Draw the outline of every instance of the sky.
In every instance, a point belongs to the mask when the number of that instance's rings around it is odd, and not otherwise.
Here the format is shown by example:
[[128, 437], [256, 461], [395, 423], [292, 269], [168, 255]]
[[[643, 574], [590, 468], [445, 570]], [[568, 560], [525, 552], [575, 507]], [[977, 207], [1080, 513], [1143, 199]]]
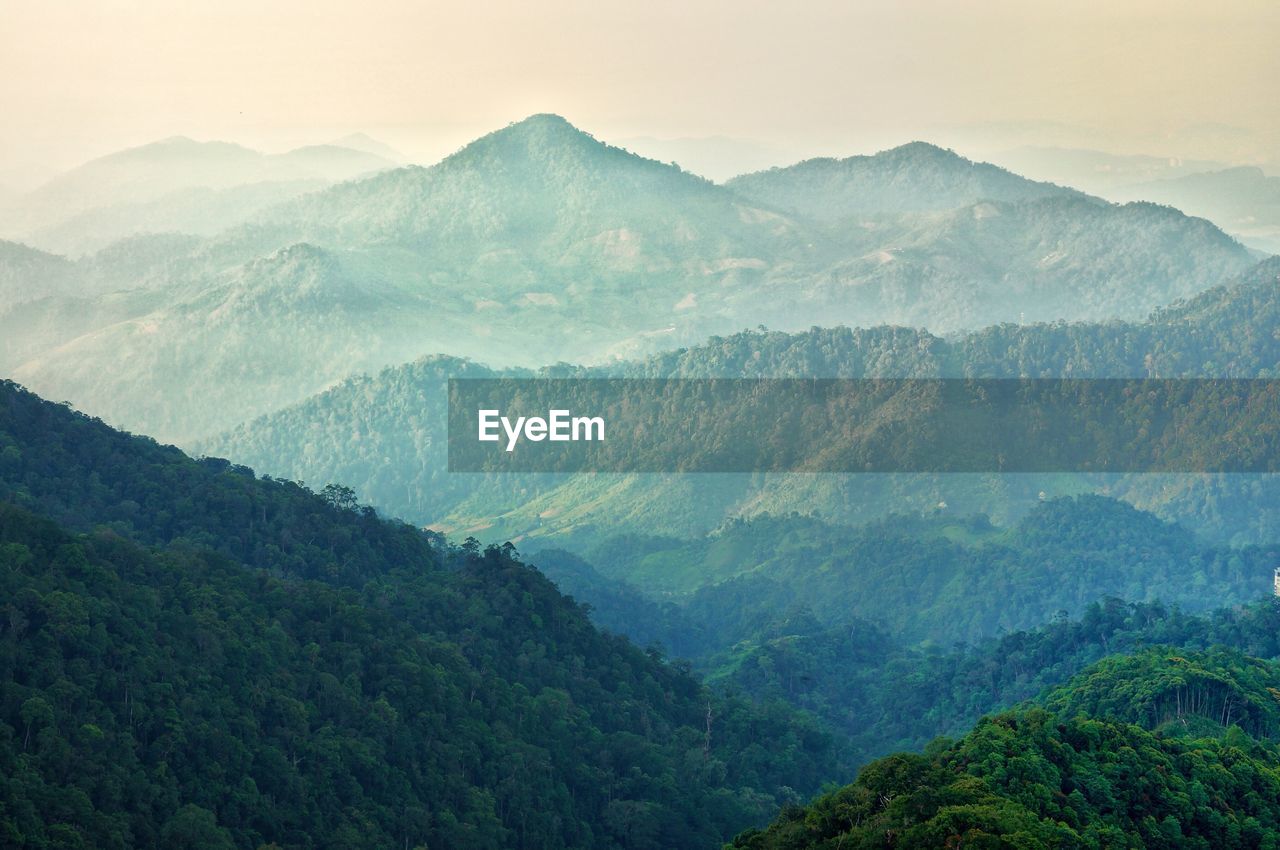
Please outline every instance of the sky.
[[1280, 161], [1280, 4], [1273, 0], [1054, 2], [1015, 0], [840, 2], [534, 0], [530, 1], [316, 0], [185, 0], [0, 0], [0, 169], [63, 168], [114, 150], [175, 135], [235, 141], [269, 151], [326, 141], [358, 130], [390, 143], [418, 162], [432, 162], [477, 136], [535, 112], [554, 111], [605, 140], [721, 137], [787, 156], [868, 152], [916, 138], [982, 151], [1031, 143], [1259, 163]]

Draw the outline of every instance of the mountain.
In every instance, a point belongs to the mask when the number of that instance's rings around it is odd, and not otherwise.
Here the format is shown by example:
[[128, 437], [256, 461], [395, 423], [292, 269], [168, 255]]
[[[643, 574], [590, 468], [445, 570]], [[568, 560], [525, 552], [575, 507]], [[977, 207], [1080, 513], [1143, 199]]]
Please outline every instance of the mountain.
[[1145, 200], [1175, 206], [1191, 214], [1209, 219], [1250, 246], [1273, 254], [1280, 253], [1280, 177], [1269, 177], [1259, 167], [1241, 166], [1118, 187], [1108, 195], [1117, 200]]
[[830, 225], [853, 225], [860, 216], [954, 210], [984, 201], [1012, 202], [1061, 197], [1087, 198], [1078, 191], [1048, 183], [1032, 181], [990, 164], [973, 162], [951, 151], [923, 142], [913, 142], [870, 156], [856, 156], [843, 159], [820, 158], [733, 178], [725, 185], [755, 202]]
[[64, 258], [38, 250], [22, 244], [0, 240], [0, 317], [21, 303], [44, 297], [72, 294], [76, 291], [76, 274], [73, 264]]
[[687, 621], [703, 625], [703, 652], [724, 650], [751, 636], [754, 629], [790, 610], [806, 609], [823, 628], [838, 629], [852, 618], [865, 621], [908, 643], [975, 641], [1006, 631], [1030, 628], [1060, 615], [1079, 616], [1091, 602], [1109, 596], [1136, 602], [1160, 600], [1192, 611], [1250, 601], [1268, 592], [1277, 545], [1237, 548], [1206, 546], [1184, 529], [1116, 500], [1091, 494], [1042, 502], [1011, 528], [998, 528], [982, 517], [924, 522], [896, 516], [857, 529], [831, 525], [813, 517], [764, 517], [732, 523], [706, 538], [682, 541], [625, 536], [606, 540], [586, 551], [585, 558], [602, 576], [629, 584], [651, 598], [676, 602]]
[[[780, 698], [811, 712], [852, 741], [857, 764], [895, 752], [922, 749], [940, 735], [959, 736], [986, 714], [1009, 709], [1062, 685], [1108, 656], [1117, 655], [1116, 664], [1127, 664], [1134, 677], [1124, 688], [1128, 696], [1162, 692], [1144, 677], [1150, 666], [1129, 664], [1121, 653], [1140, 653], [1150, 646], [1178, 646], [1172, 656], [1184, 660], [1194, 653], [1225, 646], [1274, 661], [1280, 656], [1275, 637], [1280, 607], [1273, 598], [1196, 615], [1158, 603], [1125, 603], [1113, 597], [1091, 603], [1077, 620], [1057, 616], [1043, 625], [944, 650], [937, 644], [911, 645], [855, 618], [830, 629], [794, 610], [770, 620], [750, 637], [728, 651], [694, 662], [713, 679], [761, 699]], [[1173, 693], [1175, 726], [1165, 729], [1171, 734], [1205, 724], [1192, 722], [1210, 711], [1206, 702], [1197, 715]], [[1098, 678], [1095, 693], [1106, 699], [1107, 679]], [[1112, 718], [1138, 723], [1139, 711]], [[1068, 715], [1086, 710], [1074, 705], [1063, 710]]]
[[641, 847], [710, 847], [840, 772], [832, 742], [810, 722], [779, 704], [756, 704], [707, 688], [684, 670], [592, 628], [583, 610], [505, 548], [456, 545], [361, 508], [341, 486], [316, 492], [224, 461], [194, 461], [175, 449], [121, 432], [6, 383], [0, 386], [0, 829], [5, 846], [258, 846]]
[[925, 753], [890, 756], [866, 766], [853, 784], [819, 798], [809, 806], [786, 809], [768, 829], [741, 834], [730, 846], [744, 850], [900, 846], [924, 849], [964, 846], [1001, 847], [1265, 847], [1280, 837], [1280, 757], [1274, 744], [1255, 741], [1236, 727], [1220, 738], [1171, 739], [1130, 724], [1081, 716], [1060, 716], [1036, 707], [987, 717], [959, 742], [940, 741]]
[[356, 132], [334, 140], [330, 144], [335, 147], [358, 151], [377, 156], [392, 163], [401, 164], [406, 163], [406, 157], [397, 150], [389, 145], [362, 132]]
[[[1098, 489], [1125, 497], [1219, 540], [1272, 541], [1280, 538], [1280, 514], [1268, 508], [1275, 483], [1269, 476], [1186, 476], [784, 475], [618, 476], [451, 476], [444, 473], [444, 386], [450, 374], [501, 375], [472, 363], [432, 358], [344, 382], [297, 406], [195, 444], [198, 451], [241, 458], [274, 473], [307, 480], [342, 481], [392, 513], [417, 522], [495, 539], [576, 539], [582, 544], [627, 532], [699, 537], [720, 526], [728, 517], [817, 511], [835, 522], [862, 523], [890, 513], [932, 511], [943, 501], [958, 515], [981, 512], [1010, 523], [1038, 503], [1040, 493], [1063, 495]], [[548, 370], [544, 375], [610, 375], [655, 378], [678, 377], [1198, 377], [1271, 378], [1280, 374], [1280, 344], [1272, 331], [1280, 321], [1280, 260], [1270, 260], [1223, 286], [1152, 315], [1147, 321], [1002, 326], [948, 339], [904, 328], [815, 329], [805, 333], [745, 332], [643, 360], [590, 370]]]
[[70, 255], [83, 255], [114, 248], [120, 243], [149, 234], [211, 236], [251, 218], [262, 210], [299, 195], [327, 187], [329, 183], [319, 178], [285, 181], [263, 181], [217, 189], [200, 186], [177, 189], [155, 198], [142, 201], [116, 203], [90, 209], [29, 233], [24, 238], [34, 244]]
[[201, 142], [183, 137], [173, 138], [113, 153], [72, 169], [10, 202], [0, 218], [5, 233], [37, 246], [75, 255], [90, 253], [119, 238], [143, 232], [170, 231], [191, 227], [191, 231], [207, 235], [248, 218], [257, 210], [304, 192], [387, 168], [394, 163], [374, 154], [330, 145], [303, 147], [281, 154], [266, 154], [226, 142]]
[[1004, 167], [1033, 178], [1076, 187], [1103, 197], [1111, 197], [1110, 192], [1130, 185], [1178, 178], [1193, 174], [1224, 169], [1226, 164], [1218, 161], [1138, 154], [1118, 154], [1099, 150], [1059, 147], [1025, 146], [995, 154], [992, 159]]
[[[559, 362], [597, 363], [639, 356], [763, 324], [792, 331], [837, 323], [919, 325], [940, 333], [1005, 321], [1141, 317], [1162, 304], [1198, 293], [1249, 267], [1247, 251], [1207, 223], [1155, 205], [1110, 206], [1076, 195], [982, 202], [936, 212], [885, 212], [847, 228], [831, 228], [744, 198], [739, 192], [598, 141], [556, 116], [540, 114], [483, 137], [433, 167], [393, 169], [276, 204], [202, 242], [147, 286], [157, 292], [153, 318], [102, 311], [115, 323], [93, 322], [89, 338], [64, 340], [7, 367], [40, 393], [69, 400], [120, 425], [173, 440], [202, 437], [281, 407], [338, 377], [431, 354], [469, 357], [491, 365], [532, 367]], [[213, 320], [198, 349], [184, 339], [193, 359], [216, 361], [228, 350], [254, 351], [245, 341], [271, 337], [299, 367], [297, 393], [278, 393], [249, 368], [241, 386], [211, 387], [202, 381], [227, 377], [216, 369], [176, 385], [170, 371], [149, 372], [123, 360], [91, 382], [85, 373], [113, 350], [130, 350], [133, 363], [157, 362], [179, 343], [165, 315], [190, 310], [193, 300], [217, 310], [218, 291], [257, 274], [300, 245], [323, 252], [341, 269], [340, 278], [399, 292], [405, 320], [389, 329], [378, 298], [342, 311], [335, 335], [362, 332], [370, 341], [357, 357], [303, 334], [293, 344], [277, 332], [290, 324], [321, 329], [335, 314], [304, 312], [309, 302], [274, 299], [233, 325]], [[928, 163], [941, 155], [909, 148], [900, 169], [934, 174]], [[1022, 185], [1013, 175], [997, 174], [996, 182]], [[989, 175], [982, 166], [960, 165], [964, 172]], [[77, 304], [77, 312], [94, 314], [93, 304]], [[46, 309], [67, 311], [55, 298]]]
[[[325, 388], [354, 370], [376, 368], [385, 360], [412, 357], [414, 330], [431, 315], [432, 305], [378, 278], [351, 273], [332, 253], [301, 243], [246, 264], [181, 298], [172, 298], [158, 308], [82, 334], [49, 353], [31, 358], [13, 371], [14, 377], [37, 388], [46, 386], [48, 373], [57, 373], [59, 392], [74, 399], [95, 398], [94, 411], [114, 422], [149, 423], [173, 438], [190, 437], [191, 409], [206, 411], [200, 422], [216, 427], [230, 427], [240, 420], [239, 410], [264, 408], [302, 399]], [[166, 387], [163, 394], [128, 393], [112, 397], [104, 385], [100, 364], [119, 359], [148, 376], [149, 385]]]
[[[536, 552], [531, 558], [562, 589], [589, 605], [593, 621], [645, 643], [656, 640], [717, 682], [759, 699], [781, 699], [810, 712], [851, 743], [856, 764], [897, 751], [921, 749], [939, 735], [960, 735], [984, 714], [1009, 708], [1068, 681], [1108, 655], [1140, 651], [1152, 645], [1176, 645], [1178, 659], [1212, 647], [1228, 647], [1267, 659], [1280, 659], [1280, 606], [1267, 588], [1271, 550], [1216, 550], [1190, 540], [1184, 531], [1117, 503], [1095, 499], [1074, 503], [1047, 503], [1033, 522], [999, 530], [980, 516], [965, 520], [899, 517], [855, 533], [829, 529], [810, 518], [772, 518], [730, 528], [700, 546], [627, 537], [600, 547], [590, 557], [611, 575], [563, 551]], [[1112, 710], [1138, 696], [1163, 705], [1164, 693], [1148, 665], [1128, 665], [1129, 684], [1109, 680], [1073, 691], [1102, 701], [1086, 712], [1139, 722]], [[659, 571], [707, 576], [709, 586], [691, 597], [647, 596], [622, 578], [632, 569], [633, 579], [650, 583]], [[1170, 691], [1178, 729], [1196, 728], [1211, 702], [1183, 700]], [[910, 548], [938, 566], [937, 575], [921, 581], [910, 562], [898, 561]], [[968, 549], [988, 565], [973, 574], [954, 568], [956, 553]], [[987, 636], [957, 643], [973, 624], [972, 613], [985, 611]], [[1041, 597], [1030, 605], [1016, 601], [1018, 583], [1036, 581]], [[1258, 602], [1191, 614], [1207, 604], [1265, 594]], [[1023, 614], [1035, 628], [1005, 630]], [[1107, 592], [1157, 601], [1126, 603]], [[1185, 678], [1169, 678], [1170, 687], [1187, 687]], [[1231, 714], [1238, 723], [1245, 716], [1238, 706]], [[894, 568], [909, 578], [895, 581]]]
[[[555, 115], [537, 115], [481, 138], [429, 169], [410, 167], [331, 190], [272, 210], [269, 222], [280, 230], [282, 241], [308, 240], [324, 245], [399, 246], [429, 257], [432, 274], [452, 273], [443, 283], [459, 286], [458, 276], [472, 277], [473, 299], [527, 297], [519, 285], [537, 280], [568, 311], [579, 312], [588, 293], [600, 295], [600, 310], [617, 306], [607, 295], [634, 294], [669, 282], [665, 276], [674, 273], [694, 279], [724, 273], [726, 260], [768, 255], [794, 243], [796, 230], [784, 217], [745, 207], [737, 196], [705, 180], [602, 143]], [[759, 265], [744, 259], [746, 270]], [[496, 277], [508, 278], [500, 289]]]

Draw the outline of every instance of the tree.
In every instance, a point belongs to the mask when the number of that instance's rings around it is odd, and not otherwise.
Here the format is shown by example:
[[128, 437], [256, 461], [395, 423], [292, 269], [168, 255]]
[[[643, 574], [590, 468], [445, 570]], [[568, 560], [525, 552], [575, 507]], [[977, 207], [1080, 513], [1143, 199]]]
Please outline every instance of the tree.
[[161, 831], [162, 844], [171, 850], [235, 850], [235, 846], [226, 830], [218, 826], [213, 813], [194, 804], [187, 804], [182, 807], [166, 822]]

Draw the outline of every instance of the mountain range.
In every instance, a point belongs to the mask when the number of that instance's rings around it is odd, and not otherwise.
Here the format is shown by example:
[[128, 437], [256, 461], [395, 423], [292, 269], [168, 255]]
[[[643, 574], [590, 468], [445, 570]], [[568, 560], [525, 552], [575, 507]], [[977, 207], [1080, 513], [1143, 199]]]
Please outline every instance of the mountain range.
[[[698, 848], [718, 846], [807, 848], [873, 840], [887, 827], [922, 848], [991, 836], [1103, 846], [1102, 835], [1136, 842], [1234, 846], [1229, 836], [1276, 834], [1280, 720], [1276, 602], [1269, 600], [1194, 617], [1153, 604], [1093, 603], [1080, 616], [970, 647], [905, 646], [843, 612], [829, 632], [797, 608], [737, 644], [715, 684], [588, 623], [588, 609], [565, 597], [508, 547], [459, 544], [379, 516], [340, 485], [314, 491], [216, 458], [194, 459], [3, 383], [0, 392], [0, 777], [0, 836], [14, 846], [98, 845], [199, 847], [306, 846], [322, 833], [331, 846], [569, 847]], [[904, 518], [889, 535], [870, 528], [862, 546], [908, 544], [926, 568], [952, 545], [981, 552], [973, 564], [1005, 562], [984, 548], [1030, 547], [1029, 560], [1098, 569], [1067, 594], [1090, 590], [1103, 574], [1169, 589], [1178, 570], [1203, 568], [1229, 579], [1241, 567], [1231, 555], [1197, 556], [1191, 534], [1097, 497], [1049, 503], [1010, 539], [978, 521], [968, 524], [972, 543], [954, 544], [955, 526]], [[712, 568], [749, 564], [750, 548], [765, 543], [805, 573], [769, 568], [778, 582], [832, 604], [810, 575], [848, 587], [793, 544], [829, 545], [811, 520], [793, 518], [741, 527], [757, 540], [724, 548]], [[841, 752], [883, 753], [886, 744], [961, 723], [977, 711], [993, 711], [959, 739], [938, 738], [918, 754], [888, 755], [861, 766], [852, 785], [799, 805], [822, 784], [854, 777]], [[1010, 613], [1002, 580], [1033, 586], [1035, 569], [1014, 565], [1007, 579], [971, 574], [958, 612]], [[943, 628], [953, 619], [936, 611], [920, 623]], [[1009, 705], [1036, 685], [1045, 690], [1025, 705]], [[824, 704], [842, 684], [860, 692]], [[1173, 575], [1149, 571], [1178, 562]]]
[[1175, 206], [1191, 214], [1211, 219], [1250, 246], [1273, 254], [1280, 253], [1280, 177], [1269, 176], [1260, 168], [1252, 165], [1229, 168], [1140, 183], [1117, 188], [1108, 196], [1121, 201], [1145, 200]]
[[393, 514], [442, 529], [500, 539], [577, 539], [584, 545], [603, 534], [652, 531], [687, 537], [705, 535], [730, 517], [816, 511], [839, 522], [859, 523], [897, 511], [932, 511], [941, 501], [962, 514], [984, 512], [1001, 521], [1014, 521], [1046, 494], [1053, 496], [1103, 489], [1223, 541], [1271, 541], [1280, 533], [1280, 516], [1263, 495], [1276, 492], [1273, 476], [1075, 475], [596, 475], [569, 477], [550, 475], [448, 475], [445, 470], [445, 385], [448, 378], [520, 374], [649, 377], [1069, 377], [1192, 377], [1273, 378], [1280, 374], [1280, 259], [1258, 264], [1228, 284], [1156, 313], [1143, 322], [1064, 323], [995, 327], [949, 338], [897, 327], [814, 329], [803, 333], [745, 332], [646, 359], [583, 370], [565, 366], [536, 373], [502, 372], [473, 362], [434, 357], [349, 380], [298, 405], [195, 444], [196, 451], [234, 458], [274, 474], [310, 481], [341, 481]]
[[[45, 395], [67, 399], [121, 426], [183, 441], [209, 435], [321, 391], [346, 375], [437, 353], [471, 358], [497, 366], [606, 361], [689, 344], [761, 324], [789, 331], [832, 324], [908, 324], [943, 333], [1005, 321], [1140, 318], [1161, 305], [1211, 288], [1252, 263], [1247, 251], [1208, 222], [1149, 204], [1116, 206], [1053, 185], [1039, 184], [919, 142], [869, 158], [810, 163], [741, 178], [725, 187], [603, 143], [556, 116], [539, 115], [492, 133], [430, 168], [399, 167], [276, 203], [211, 236], [138, 236], [59, 267], [74, 294], [32, 301], [11, 324], [15, 340], [0, 368]], [[179, 347], [190, 360], [180, 382], [162, 364]], [[285, 293], [326, 287], [338, 289], [334, 297], [297, 299]], [[261, 154], [216, 148], [217, 156], [260, 164]], [[251, 366], [265, 349], [277, 355], [281, 368]], [[57, 292], [33, 276], [27, 293]], [[319, 340], [307, 329], [334, 329], [334, 339]], [[70, 312], [80, 318], [72, 324], [51, 319]], [[213, 317], [206, 328], [192, 329], [200, 316]]]
[[[365, 135], [278, 155], [178, 138], [104, 157], [0, 204], [0, 376], [0, 396], [0, 847], [334, 848], [686, 848], [1221, 847], [1280, 847], [1280, 607], [1271, 586], [1280, 546], [1280, 483], [1266, 475], [467, 475], [447, 473], [446, 381], [460, 377], [863, 377], [1280, 378], [1280, 258], [1260, 259], [1213, 223], [1149, 201], [1170, 176], [1195, 204], [1269, 185], [1256, 172], [1182, 175], [1204, 163], [1110, 162], [1150, 177], [1139, 202], [1119, 204], [915, 142], [871, 156], [813, 160], [716, 183], [595, 139], [555, 115], [537, 115], [487, 135], [426, 169]], [[1183, 428], [1184, 455], [1257, 448], [1271, 422], [1226, 446]]]
[[0, 233], [39, 248], [75, 256], [91, 253], [117, 240], [141, 233], [175, 231], [208, 236], [249, 218], [259, 210], [297, 195], [391, 167], [397, 162], [389, 156], [335, 144], [302, 147], [280, 154], [267, 154], [227, 142], [202, 142], [183, 137], [175, 137], [103, 156], [60, 175], [33, 190], [9, 199], [0, 208]]

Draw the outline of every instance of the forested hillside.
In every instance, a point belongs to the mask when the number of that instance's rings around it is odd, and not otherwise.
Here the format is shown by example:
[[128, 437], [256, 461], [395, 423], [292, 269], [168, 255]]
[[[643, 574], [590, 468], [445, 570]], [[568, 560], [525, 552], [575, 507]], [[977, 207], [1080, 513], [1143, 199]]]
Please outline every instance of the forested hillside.
[[[1041, 491], [1051, 496], [1098, 490], [1123, 497], [1218, 540], [1242, 542], [1280, 540], [1280, 514], [1271, 508], [1274, 479], [1255, 476], [1035, 476], [1031, 475], [679, 476], [449, 476], [445, 474], [444, 388], [447, 378], [494, 374], [475, 364], [434, 357], [372, 376], [354, 378], [302, 404], [196, 445], [199, 451], [234, 457], [280, 475], [314, 481], [341, 481], [394, 515], [492, 539], [555, 538], [590, 542], [625, 532], [703, 536], [730, 517], [816, 511], [837, 522], [862, 523], [893, 512], [930, 511], [943, 501], [955, 515], [985, 512], [1000, 522], [1014, 522], [1038, 502]], [[745, 332], [636, 362], [584, 371], [561, 367], [540, 372], [547, 376], [618, 375], [641, 377], [1166, 377], [1275, 377], [1280, 371], [1280, 262], [1271, 259], [1225, 286], [1155, 313], [1146, 321], [996, 327], [946, 339], [923, 331], [891, 327], [813, 329], [805, 333]]]
[[[800, 611], [772, 621], [740, 646], [697, 665], [741, 690], [761, 698], [781, 698], [814, 713], [851, 742], [857, 764], [898, 750], [921, 750], [936, 736], [961, 734], [984, 714], [1009, 708], [1065, 681], [1092, 663], [1112, 653], [1131, 652], [1152, 645], [1175, 645], [1188, 651], [1223, 645], [1263, 658], [1280, 660], [1277, 630], [1280, 626], [1280, 607], [1272, 599], [1195, 616], [1159, 603], [1124, 603], [1112, 597], [1089, 605], [1078, 620], [1056, 618], [1045, 625], [960, 647], [908, 646], [862, 620], [827, 629]], [[1133, 688], [1146, 688], [1145, 668], [1133, 667]], [[1220, 712], [1224, 705], [1219, 701], [1204, 711]]]
[[1255, 166], [1238, 166], [1134, 183], [1117, 187], [1108, 192], [1108, 197], [1125, 201], [1141, 199], [1175, 206], [1191, 214], [1211, 219], [1249, 246], [1274, 253], [1280, 249], [1280, 177], [1270, 176], [1262, 169]]
[[688, 542], [631, 536], [609, 540], [589, 553], [590, 563], [557, 549], [534, 553], [530, 559], [566, 592], [589, 604], [596, 623], [644, 643], [656, 641], [714, 679], [759, 698], [782, 699], [817, 716], [852, 743], [858, 762], [899, 749], [918, 749], [938, 735], [960, 733], [983, 713], [1006, 708], [1111, 653], [1158, 643], [1204, 648], [1219, 642], [1265, 658], [1280, 657], [1280, 606], [1270, 601], [1233, 608], [1269, 595], [1273, 564], [1280, 562], [1280, 546], [1228, 549], [1205, 546], [1184, 530], [1114, 500], [1089, 496], [1045, 503], [1014, 528], [999, 529], [980, 517], [961, 522], [949, 519], [898, 517], [858, 530], [833, 527], [807, 517], [764, 518], [735, 524], [706, 540]]
[[583, 610], [505, 548], [455, 547], [403, 524], [382, 520], [340, 487], [314, 492], [222, 461], [195, 461], [4, 384], [0, 389], [0, 829], [6, 846], [333, 847], [708, 847], [843, 772], [831, 738], [780, 702], [762, 705], [707, 689], [693, 676], [591, 626]]
[[[1028, 707], [986, 718], [958, 742], [938, 741], [921, 755], [894, 755], [866, 766], [853, 784], [821, 798], [808, 807], [787, 809], [767, 830], [740, 835], [731, 846], [750, 850], [889, 847], [936, 848], [967, 846], [1022, 848], [1093, 847], [1267, 848], [1280, 841], [1280, 751], [1275, 743], [1278, 666], [1229, 652], [1183, 656], [1166, 647], [1124, 659], [1106, 660], [1044, 698], [1046, 708]], [[1102, 709], [1099, 716], [1078, 713], [1081, 708]], [[1098, 706], [1096, 694], [1107, 694], [1107, 706]]]
[[857, 156], [844, 159], [812, 159], [784, 168], [776, 168], [732, 178], [726, 185], [751, 200], [831, 225], [855, 222], [856, 217], [891, 212], [920, 212], [948, 210], [988, 201], [1020, 201], [1056, 197], [1084, 197], [1078, 191], [1048, 183], [1032, 181], [988, 163], [975, 163], [951, 151], [923, 142], [914, 142], [870, 156]]
[[[894, 517], [859, 528], [831, 525], [809, 516], [765, 517], [732, 523], [709, 537], [686, 541], [636, 537], [609, 539], [587, 551], [586, 558], [603, 576], [627, 582], [653, 597], [675, 600], [709, 630], [730, 620], [746, 624], [799, 606], [809, 610], [822, 622], [833, 626], [850, 617], [872, 620], [903, 638], [951, 643], [1037, 625], [1062, 612], [1077, 617], [1088, 604], [1106, 595], [1133, 601], [1161, 600], [1196, 610], [1253, 600], [1270, 589], [1272, 564], [1280, 558], [1280, 545], [1234, 548], [1206, 546], [1181, 527], [1107, 497], [1086, 495], [1042, 502], [1015, 526], [1001, 530], [980, 517], [959, 521]], [[730, 647], [744, 636], [729, 630], [713, 643]]]

